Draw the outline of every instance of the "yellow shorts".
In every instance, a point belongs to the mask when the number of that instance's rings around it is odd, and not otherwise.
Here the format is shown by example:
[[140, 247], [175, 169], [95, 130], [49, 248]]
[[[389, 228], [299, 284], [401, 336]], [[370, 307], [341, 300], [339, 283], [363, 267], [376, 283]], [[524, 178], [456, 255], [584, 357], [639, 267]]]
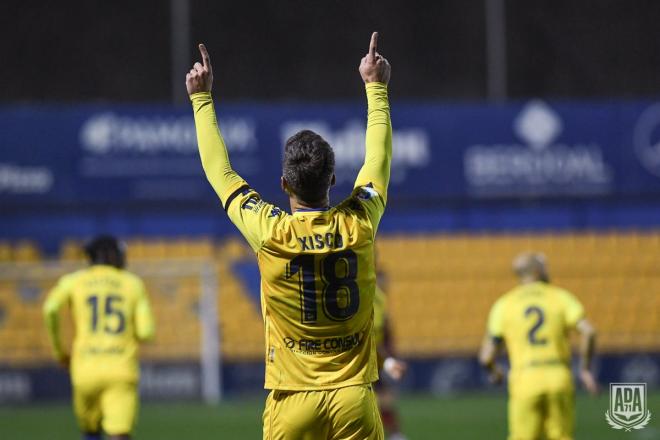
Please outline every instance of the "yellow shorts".
[[371, 385], [358, 385], [330, 390], [308, 391], [288, 391], [274, 390], [268, 395], [263, 416], [263, 440], [317, 440], [321, 439], [362, 440], [383, 440], [384, 436], [382, 424]]
[[548, 393], [531, 396], [510, 398], [508, 412], [510, 434], [508, 440], [536, 440], [542, 438], [549, 440], [572, 440], [574, 427], [574, 391]]
[[102, 431], [109, 435], [130, 434], [134, 426], [139, 402], [137, 384], [133, 382], [103, 382], [95, 383], [74, 384], [73, 397], [74, 411], [81, 431], [92, 433]]

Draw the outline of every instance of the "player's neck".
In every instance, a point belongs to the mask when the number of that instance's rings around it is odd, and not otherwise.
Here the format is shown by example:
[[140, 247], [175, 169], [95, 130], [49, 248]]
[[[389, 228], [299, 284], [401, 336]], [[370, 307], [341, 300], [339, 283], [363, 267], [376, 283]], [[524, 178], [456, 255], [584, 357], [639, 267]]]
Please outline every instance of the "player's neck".
[[294, 213], [299, 210], [308, 210], [325, 209], [329, 207], [329, 198], [327, 197], [322, 201], [318, 203], [313, 204], [309, 204], [302, 201], [295, 197], [290, 197], [289, 200], [290, 202], [291, 212]]
[[538, 278], [534, 276], [529, 276], [531, 277], [521, 277], [520, 280], [520, 284], [524, 285], [527, 284], [531, 284], [539, 282], [542, 282], [543, 280]]

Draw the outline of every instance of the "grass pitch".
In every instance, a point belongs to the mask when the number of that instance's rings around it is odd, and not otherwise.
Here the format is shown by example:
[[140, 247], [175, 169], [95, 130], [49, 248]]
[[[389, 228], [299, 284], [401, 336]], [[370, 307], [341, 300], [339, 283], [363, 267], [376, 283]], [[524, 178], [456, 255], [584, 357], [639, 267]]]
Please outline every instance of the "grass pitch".
[[[506, 438], [506, 402], [504, 394], [468, 394], [449, 398], [437, 398], [425, 395], [412, 395], [402, 396], [399, 403], [404, 431], [410, 440], [439, 439], [466, 440], [494, 440]], [[135, 436], [136, 440], [172, 440], [261, 439], [261, 413], [263, 409], [263, 399], [253, 399], [227, 400], [216, 408], [193, 403], [179, 404], [163, 404], [147, 403], [143, 405]], [[71, 440], [79, 437], [71, 411], [66, 403], [34, 406], [0, 406], [0, 440]], [[649, 393], [648, 407], [652, 413], [652, 420], [646, 428], [638, 431], [624, 432], [611, 429], [605, 421], [604, 414], [608, 407], [608, 397], [605, 393], [596, 399], [581, 395], [577, 398], [577, 440], [643, 440], [660, 439], [660, 392]]]

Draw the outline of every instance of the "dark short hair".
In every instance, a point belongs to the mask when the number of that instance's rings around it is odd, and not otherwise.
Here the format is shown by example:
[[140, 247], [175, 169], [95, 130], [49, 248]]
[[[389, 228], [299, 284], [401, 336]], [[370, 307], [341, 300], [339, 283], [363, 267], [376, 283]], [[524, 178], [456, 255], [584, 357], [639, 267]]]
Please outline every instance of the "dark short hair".
[[334, 171], [335, 162], [334, 153], [329, 144], [318, 134], [310, 130], [302, 130], [290, 137], [286, 142], [283, 161], [283, 175], [289, 187], [301, 201], [311, 204], [323, 201], [327, 194]]
[[116, 238], [110, 235], [99, 235], [88, 242], [84, 248], [85, 252], [89, 259], [91, 264], [107, 264], [119, 268], [123, 268], [125, 264], [125, 249], [123, 244]]

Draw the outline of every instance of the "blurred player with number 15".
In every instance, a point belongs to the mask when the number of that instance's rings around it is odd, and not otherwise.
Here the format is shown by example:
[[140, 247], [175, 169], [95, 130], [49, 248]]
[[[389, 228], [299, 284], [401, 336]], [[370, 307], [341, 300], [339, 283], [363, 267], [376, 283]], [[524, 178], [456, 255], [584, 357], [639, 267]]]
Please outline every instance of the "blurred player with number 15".
[[138, 404], [138, 389], [139, 367], [137, 356], [139, 342], [151, 339], [154, 334], [154, 322], [144, 284], [140, 278], [124, 269], [125, 254], [123, 245], [112, 236], [99, 236], [88, 244], [85, 249], [91, 263], [90, 267], [62, 277], [49, 295], [44, 305], [44, 314], [51, 342], [57, 358], [65, 367], [69, 369], [69, 355], [62, 346], [59, 334], [59, 311], [65, 305], [70, 306], [74, 320], [76, 333], [71, 358], [70, 369], [74, 400], [74, 410], [85, 440], [101, 440], [103, 431], [112, 440], [129, 440], [135, 421]]

